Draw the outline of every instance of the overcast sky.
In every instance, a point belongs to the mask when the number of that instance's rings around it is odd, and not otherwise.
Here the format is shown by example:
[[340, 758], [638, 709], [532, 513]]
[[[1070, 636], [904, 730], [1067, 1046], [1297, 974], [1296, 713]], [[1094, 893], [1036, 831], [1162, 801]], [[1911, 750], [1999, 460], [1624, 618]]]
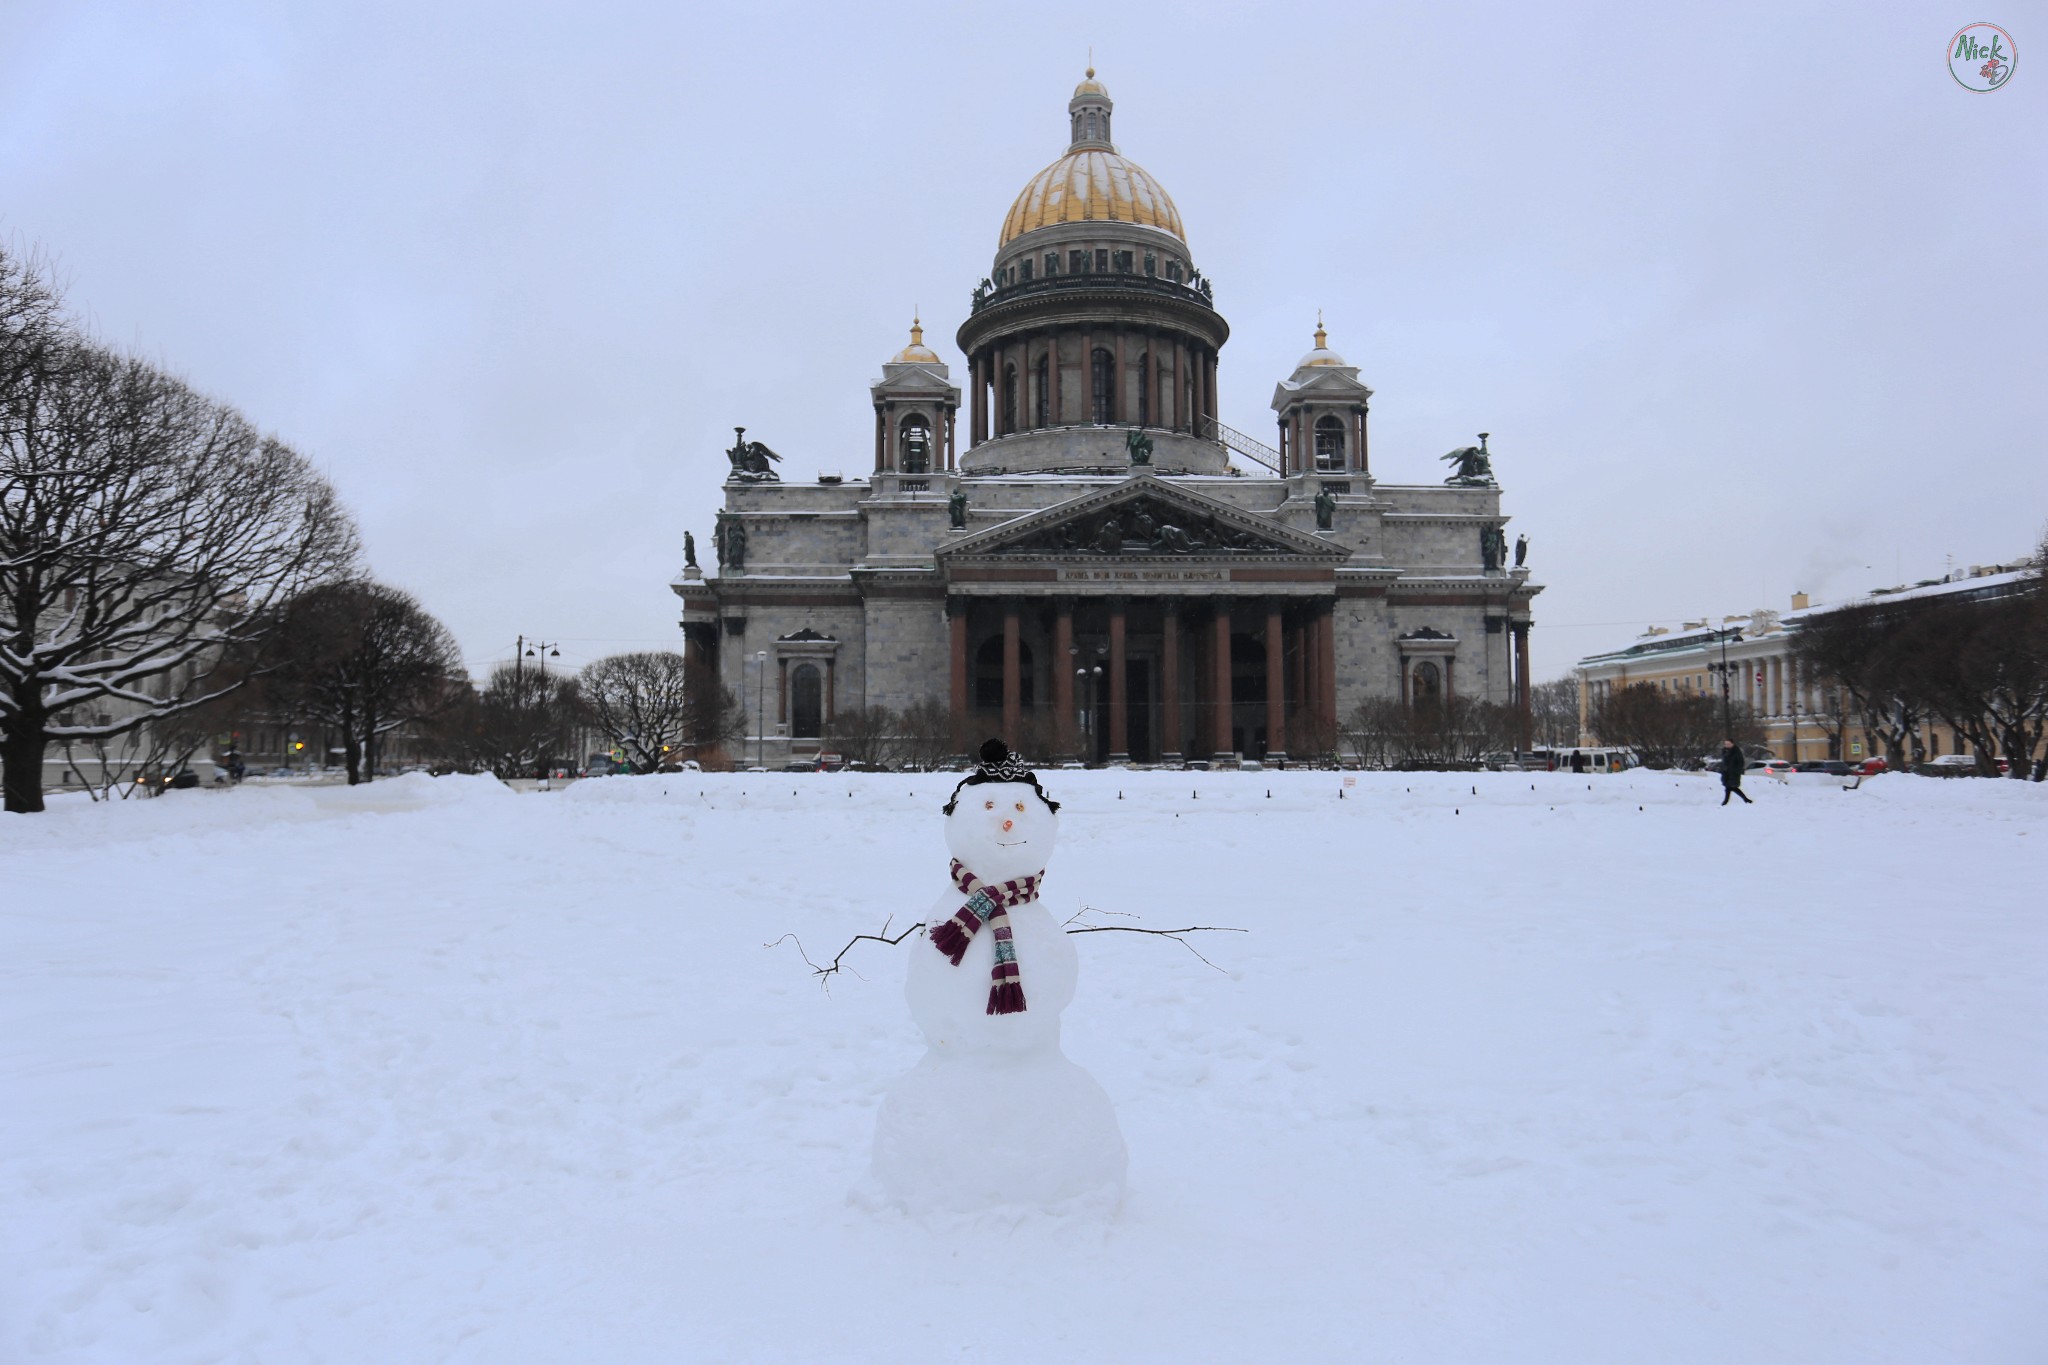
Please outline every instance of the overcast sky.
[[[55, 260], [74, 312], [105, 338], [154, 356], [313, 456], [358, 514], [374, 576], [412, 591], [455, 632], [475, 674], [538, 634], [575, 665], [620, 648], [679, 647], [672, 579], [687, 526], [705, 547], [735, 423], [783, 454], [789, 478], [871, 465], [869, 385], [921, 306], [932, 345], [964, 376], [953, 338], [1015, 192], [1067, 145], [1065, 104], [1092, 48], [1123, 150], [1171, 192], [1233, 336], [1222, 354], [1222, 419], [1264, 437], [1272, 388], [1308, 347], [1319, 307], [1337, 348], [1374, 388], [1371, 461], [1382, 482], [1439, 481], [1438, 455], [1489, 430], [1511, 526], [1532, 539], [1539, 678], [1658, 622], [1832, 596], [2025, 554], [2047, 526], [2048, 3], [1588, 6], [919, 6], [26, 4], [0, 0], [0, 233]], [[2011, 32], [2019, 60], [2005, 89], [1976, 95], [1949, 77], [1945, 40], [1979, 18]]]

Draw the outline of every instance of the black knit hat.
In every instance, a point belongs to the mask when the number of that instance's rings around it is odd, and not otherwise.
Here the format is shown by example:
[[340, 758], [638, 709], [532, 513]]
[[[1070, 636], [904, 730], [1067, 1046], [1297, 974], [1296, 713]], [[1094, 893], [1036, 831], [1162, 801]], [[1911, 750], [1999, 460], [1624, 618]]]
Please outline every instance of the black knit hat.
[[1019, 757], [1012, 753], [1000, 738], [990, 738], [980, 749], [980, 766], [960, 783], [943, 809], [943, 813], [949, 815], [953, 813], [961, 791], [970, 786], [988, 783], [1028, 783], [1050, 811], [1057, 812], [1060, 805], [1045, 793], [1036, 776]]

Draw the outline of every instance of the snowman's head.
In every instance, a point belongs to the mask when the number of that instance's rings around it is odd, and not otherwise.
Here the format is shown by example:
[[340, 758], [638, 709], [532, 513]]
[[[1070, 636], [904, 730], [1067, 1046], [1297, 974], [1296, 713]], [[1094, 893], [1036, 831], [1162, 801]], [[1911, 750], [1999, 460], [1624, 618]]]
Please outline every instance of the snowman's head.
[[960, 785], [945, 808], [947, 844], [954, 857], [984, 881], [1002, 881], [1038, 873], [1046, 867], [1057, 841], [1057, 803], [1046, 796], [1032, 773], [998, 740], [991, 740], [982, 748], [980, 768]]
[[985, 882], [997, 882], [1032, 875], [1044, 870], [1056, 844], [1059, 820], [1031, 783], [997, 783], [978, 784], [958, 794], [946, 822], [946, 841], [951, 854]]

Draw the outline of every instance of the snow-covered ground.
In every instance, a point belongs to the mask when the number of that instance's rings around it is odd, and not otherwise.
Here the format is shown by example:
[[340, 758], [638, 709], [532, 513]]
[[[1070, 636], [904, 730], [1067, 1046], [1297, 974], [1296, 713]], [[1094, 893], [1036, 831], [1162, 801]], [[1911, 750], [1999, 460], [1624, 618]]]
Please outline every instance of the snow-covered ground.
[[1054, 773], [1045, 781], [1067, 807], [1045, 891], [1055, 907], [1251, 929], [1198, 937], [1219, 973], [1167, 939], [1088, 935], [1065, 1048], [1113, 1097], [1130, 1151], [1130, 1198], [1110, 1222], [1025, 1211], [932, 1228], [857, 1200], [880, 1094], [922, 1051], [902, 998], [903, 947], [860, 946], [826, 995], [782, 934], [827, 959], [852, 934], [923, 915], [946, 873], [938, 810], [954, 779], [768, 775], [609, 780], [520, 796], [486, 780], [407, 778], [362, 789], [238, 790], [0, 819], [0, 1360], [121, 1362], [1189, 1361], [1998, 1363], [2048, 1360], [2048, 785], [1887, 777], [1858, 790], [1752, 781], [1757, 806], [1720, 809], [1713, 780], [1665, 775], [1392, 776]]

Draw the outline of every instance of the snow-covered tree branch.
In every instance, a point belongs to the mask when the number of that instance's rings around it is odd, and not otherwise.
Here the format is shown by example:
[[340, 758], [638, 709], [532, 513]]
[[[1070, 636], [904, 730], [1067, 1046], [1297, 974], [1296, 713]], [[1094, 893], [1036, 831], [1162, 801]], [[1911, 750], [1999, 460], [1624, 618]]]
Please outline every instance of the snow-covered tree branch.
[[103, 741], [210, 702], [240, 680], [220, 668], [226, 651], [259, 635], [279, 601], [346, 570], [356, 554], [355, 529], [332, 489], [303, 457], [238, 414], [145, 362], [92, 343], [65, 324], [40, 268], [0, 247], [0, 758], [8, 811], [40, 811], [44, 755], [51, 742]]

